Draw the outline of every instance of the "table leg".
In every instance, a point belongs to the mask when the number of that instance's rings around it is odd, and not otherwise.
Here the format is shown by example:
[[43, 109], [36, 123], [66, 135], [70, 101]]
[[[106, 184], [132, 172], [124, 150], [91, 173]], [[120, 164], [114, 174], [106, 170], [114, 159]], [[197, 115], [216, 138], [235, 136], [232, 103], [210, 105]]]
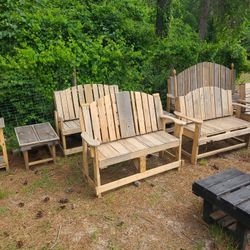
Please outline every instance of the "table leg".
[[51, 145], [51, 150], [53, 161], [55, 164], [56, 156], [56, 151], [55, 144]]
[[29, 170], [29, 160], [28, 151], [23, 151], [24, 160], [25, 164], [26, 170]]
[[246, 227], [237, 222], [236, 233], [236, 238], [238, 242], [238, 248], [244, 250], [249, 249], [247, 248], [248, 242], [248, 231]]
[[213, 211], [213, 205], [211, 203], [204, 199], [203, 206], [203, 220], [207, 223], [209, 224], [213, 222], [213, 220], [210, 216], [210, 215]]

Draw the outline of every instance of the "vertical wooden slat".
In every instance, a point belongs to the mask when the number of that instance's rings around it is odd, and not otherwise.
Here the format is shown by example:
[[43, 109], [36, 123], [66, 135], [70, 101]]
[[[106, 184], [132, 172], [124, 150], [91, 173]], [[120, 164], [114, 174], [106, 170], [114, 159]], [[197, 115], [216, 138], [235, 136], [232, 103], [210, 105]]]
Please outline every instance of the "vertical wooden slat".
[[79, 118], [79, 101], [77, 91], [77, 87], [75, 86], [71, 88], [72, 94], [73, 104], [76, 118]]
[[204, 105], [205, 117], [206, 121], [208, 119], [214, 118], [212, 116], [212, 105], [211, 98], [210, 87], [208, 86], [203, 88], [204, 92], [203, 95], [204, 93]]
[[120, 92], [116, 93], [116, 98], [118, 114], [119, 119], [120, 123], [120, 127], [121, 137], [123, 138], [130, 137], [135, 135], [135, 129], [133, 116], [131, 104], [130, 95], [128, 91], [123, 91], [125, 92]]
[[161, 117], [163, 113], [162, 105], [161, 101], [160, 96], [159, 94], [153, 94], [154, 101], [155, 105], [155, 110], [157, 123], [158, 125], [158, 129], [163, 129], [163, 126]]
[[77, 86], [79, 99], [80, 105], [83, 104], [87, 103], [86, 102], [84, 92], [83, 86], [81, 85], [79, 85]]
[[226, 90], [225, 89], [221, 89], [222, 106], [223, 117], [224, 116], [228, 116], [230, 113], [228, 109], [228, 95]]
[[60, 91], [61, 100], [62, 104], [63, 112], [65, 120], [69, 120], [70, 118], [68, 108], [67, 102], [66, 93], [65, 91]]
[[150, 115], [151, 123], [152, 127], [152, 131], [157, 131], [157, 124], [155, 110], [154, 99], [152, 95], [148, 95], [148, 100]]
[[201, 113], [200, 98], [200, 89], [196, 89], [192, 91], [193, 98], [193, 102], [194, 116], [195, 118], [202, 119]]
[[117, 105], [115, 95], [115, 93], [111, 93], [110, 95], [111, 99], [111, 104], [113, 112], [114, 120], [116, 134], [116, 138], [119, 139], [120, 139], [120, 132], [119, 123], [120, 125], [119, 121], [117, 109]]
[[215, 75], [214, 71], [215, 67], [214, 69], [214, 63], [209, 63], [209, 86], [213, 87], [214, 85], [215, 87]]
[[65, 90], [66, 95], [67, 103], [69, 114], [69, 119], [75, 119], [76, 117], [74, 112], [73, 103], [72, 97], [71, 95], [72, 93], [70, 88], [69, 88]]
[[231, 82], [231, 75], [230, 77], [231, 73], [231, 72], [229, 68], [225, 67], [225, 89], [227, 90], [231, 90], [232, 89]]
[[215, 102], [215, 98], [214, 87], [212, 86], [209, 87], [210, 91], [210, 95], [211, 107], [211, 118], [216, 118]]
[[99, 100], [99, 95], [98, 88], [97, 84], [93, 84], [92, 86], [93, 94], [93, 98], [95, 102], [98, 98]]
[[93, 138], [92, 124], [91, 120], [90, 113], [89, 105], [85, 104], [87, 105], [83, 105], [82, 108], [83, 121], [85, 129], [85, 130], [90, 137]]
[[214, 91], [215, 107], [215, 116], [218, 117], [222, 117], [223, 113], [222, 115], [222, 109], [221, 94], [221, 89], [218, 87], [214, 87]]
[[137, 112], [139, 127], [140, 134], [144, 134], [146, 132], [144, 120], [142, 105], [141, 97], [141, 93], [139, 92], [135, 92], [135, 100]]
[[61, 100], [60, 91], [56, 91], [54, 92], [55, 100], [56, 109], [58, 113], [58, 115], [59, 117], [64, 120], [64, 116], [62, 104]]
[[105, 96], [104, 95], [104, 91], [103, 84], [98, 84], [99, 97]]
[[221, 86], [220, 84], [221, 88], [226, 89], [226, 85], [225, 87], [226, 84], [225, 79], [226, 81], [226, 76], [225, 67], [221, 65], [220, 68], [220, 78]]
[[92, 88], [91, 84], [85, 84], [84, 86], [84, 90], [86, 103], [90, 104], [89, 103], [93, 102], [94, 98], [93, 100], [93, 95]]
[[192, 117], [194, 117], [194, 112], [193, 103], [192, 96], [192, 92], [189, 92], [189, 93], [185, 95], [185, 104], [187, 116]]
[[200, 104], [201, 114], [202, 120], [205, 120], [206, 119], [205, 112], [206, 106], [205, 108], [204, 97], [204, 88], [201, 87], [199, 90], [200, 90]]
[[112, 109], [110, 95], [106, 95], [104, 98], [105, 104], [106, 112], [108, 127], [109, 137], [111, 141], [117, 139], [116, 136], [115, 126], [113, 114], [113, 110]]
[[97, 139], [101, 141], [100, 127], [98, 111], [97, 107], [97, 103], [96, 102], [92, 102], [90, 105], [91, 119], [92, 124], [93, 128], [93, 135], [94, 139]]
[[96, 101], [97, 103], [98, 110], [99, 116], [99, 121], [101, 133], [102, 141], [104, 142], [108, 142], [109, 140], [108, 130], [107, 125], [108, 124], [107, 121], [105, 106], [104, 97], [101, 98], [100, 98]]
[[144, 115], [144, 117], [146, 132], [148, 133], [152, 131], [152, 129], [150, 117], [148, 102], [148, 95], [145, 93], [143, 93], [141, 94], [142, 98], [142, 103]]
[[109, 86], [108, 85], [104, 85], [104, 95], [109, 95], [110, 94], [109, 90]]
[[197, 88], [199, 88], [203, 87], [203, 67], [202, 63], [198, 63], [196, 66], [197, 82]]
[[227, 90], [228, 98], [228, 109], [229, 115], [233, 115], [233, 111], [232, 100], [232, 90]]
[[205, 62], [203, 64], [203, 86], [209, 86], [209, 63]]
[[139, 135], [140, 134], [139, 129], [139, 125], [136, 106], [135, 100], [134, 93], [135, 92], [131, 91], [130, 94], [132, 106], [132, 108], [134, 120], [135, 129], [136, 135]]

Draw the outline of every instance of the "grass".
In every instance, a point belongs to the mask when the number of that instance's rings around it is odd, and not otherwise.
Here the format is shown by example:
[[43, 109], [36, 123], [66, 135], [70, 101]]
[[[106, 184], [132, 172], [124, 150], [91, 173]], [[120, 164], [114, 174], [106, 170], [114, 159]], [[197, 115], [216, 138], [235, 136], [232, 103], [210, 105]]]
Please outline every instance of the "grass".
[[218, 247], [220, 250], [220, 246], [224, 246], [226, 250], [233, 250], [237, 249], [236, 244], [232, 237], [227, 234], [223, 229], [223, 228], [217, 225], [211, 225], [209, 228], [209, 233], [211, 237], [215, 243]]
[[199, 161], [199, 165], [204, 166], [206, 166], [208, 162], [207, 159], [203, 158]]
[[0, 217], [3, 216], [7, 215], [5, 214], [10, 210], [8, 208], [4, 207], [0, 207]]
[[8, 198], [11, 193], [11, 192], [3, 190], [0, 190], [0, 200]]

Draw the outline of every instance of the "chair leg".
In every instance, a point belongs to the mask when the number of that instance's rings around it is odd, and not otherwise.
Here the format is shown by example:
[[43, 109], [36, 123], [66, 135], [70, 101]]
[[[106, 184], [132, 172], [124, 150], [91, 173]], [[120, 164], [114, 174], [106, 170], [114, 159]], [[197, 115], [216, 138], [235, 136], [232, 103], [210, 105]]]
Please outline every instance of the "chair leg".
[[142, 173], [146, 171], [146, 157], [140, 157], [139, 160], [139, 165], [140, 173]]
[[244, 141], [245, 141], [247, 145], [246, 144], [247, 149], [250, 143], [250, 134], [249, 134], [244, 137]]
[[89, 175], [88, 160], [87, 144], [84, 140], [82, 144], [83, 144], [83, 169], [82, 169], [84, 177], [88, 177]]
[[201, 128], [201, 124], [195, 124], [195, 131], [193, 139], [192, 150], [191, 163], [194, 165], [198, 164], [197, 163], [197, 158], [199, 151], [199, 139]]
[[94, 174], [94, 178], [96, 195], [99, 199], [101, 196], [101, 191], [100, 193], [99, 188], [101, 185], [101, 180], [99, 164], [98, 159], [98, 153], [96, 148], [94, 148], [94, 155], [93, 162]]
[[67, 147], [66, 142], [66, 136], [62, 134], [61, 136], [62, 140], [63, 150], [64, 156], [66, 156]]

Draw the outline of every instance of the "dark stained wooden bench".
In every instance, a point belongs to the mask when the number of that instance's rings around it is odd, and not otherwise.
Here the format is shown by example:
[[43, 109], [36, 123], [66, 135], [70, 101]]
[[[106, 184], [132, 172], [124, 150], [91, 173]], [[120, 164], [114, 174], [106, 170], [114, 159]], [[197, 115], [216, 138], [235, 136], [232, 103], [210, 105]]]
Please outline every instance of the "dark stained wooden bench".
[[239, 249], [250, 249], [250, 243], [248, 239], [250, 236], [250, 175], [233, 168], [199, 181], [194, 182], [192, 189], [194, 194], [203, 198], [204, 199], [203, 208], [203, 218], [205, 222], [210, 223], [216, 222], [226, 229], [233, 233], [238, 243]]

